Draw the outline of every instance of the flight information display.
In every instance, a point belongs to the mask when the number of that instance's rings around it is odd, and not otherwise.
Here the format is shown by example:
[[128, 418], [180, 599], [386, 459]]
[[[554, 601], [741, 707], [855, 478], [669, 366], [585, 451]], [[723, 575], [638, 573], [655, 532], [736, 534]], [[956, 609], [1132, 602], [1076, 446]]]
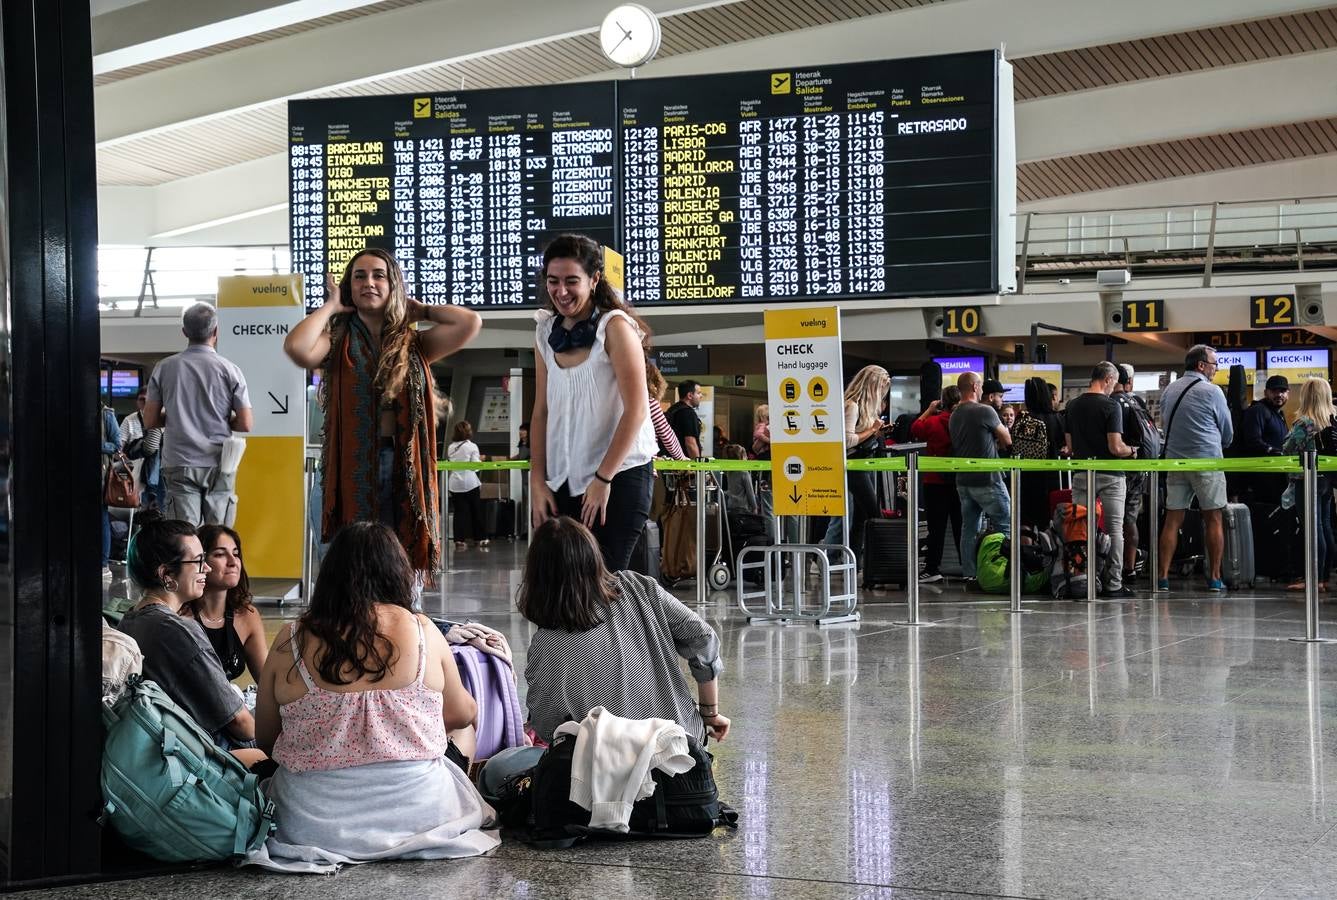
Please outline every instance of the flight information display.
[[627, 299], [638, 305], [700, 305], [986, 293], [1009, 290], [1015, 205], [1011, 70], [995, 50], [924, 58], [715, 75], [404, 95], [290, 101], [290, 223], [293, 270], [305, 276], [309, 307], [321, 304], [327, 272], [337, 277], [363, 246], [388, 248], [401, 261], [411, 295], [425, 302], [492, 308], [533, 307], [539, 300], [538, 272], [545, 244], [558, 233], [582, 233], [624, 254]]
[[643, 305], [993, 292], [998, 290], [996, 96], [999, 61], [992, 51], [892, 61], [666, 79], [638, 79], [619, 83], [621, 229], [629, 301]]
[[534, 306], [536, 302], [536, 276], [545, 244], [556, 234], [574, 231], [615, 247], [615, 95], [611, 82], [543, 87], [293, 101], [289, 103], [290, 223], [293, 272], [304, 275], [309, 309], [322, 304], [326, 272], [338, 279], [353, 255], [366, 246], [390, 249], [401, 263], [410, 295], [424, 302], [486, 307]]

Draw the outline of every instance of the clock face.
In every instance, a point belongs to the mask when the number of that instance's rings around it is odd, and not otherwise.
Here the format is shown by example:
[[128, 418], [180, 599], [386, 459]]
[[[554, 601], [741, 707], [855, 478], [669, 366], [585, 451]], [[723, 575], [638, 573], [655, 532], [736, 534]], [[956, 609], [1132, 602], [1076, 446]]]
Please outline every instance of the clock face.
[[602, 50], [611, 61], [623, 67], [634, 68], [642, 65], [651, 60], [659, 48], [661, 35], [658, 20], [654, 13], [640, 4], [623, 4], [613, 9], [604, 20], [600, 32]]

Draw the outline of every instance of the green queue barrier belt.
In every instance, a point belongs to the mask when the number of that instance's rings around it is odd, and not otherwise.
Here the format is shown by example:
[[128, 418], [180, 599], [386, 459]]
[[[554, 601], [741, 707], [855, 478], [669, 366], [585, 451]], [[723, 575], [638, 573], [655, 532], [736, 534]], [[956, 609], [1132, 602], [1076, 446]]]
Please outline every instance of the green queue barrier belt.
[[[1298, 458], [1291, 456], [1221, 459], [1099, 460], [965, 459], [922, 455], [917, 458], [920, 472], [948, 473], [1030, 471], [1173, 472], [1201, 472], [1224, 471], [1260, 474], [1300, 474], [1303, 470]], [[656, 470], [666, 472], [770, 471], [772, 462], [765, 460], [654, 460]], [[528, 471], [531, 464], [523, 459], [487, 462], [439, 461], [437, 471]], [[847, 470], [855, 471], [903, 472], [908, 469], [905, 457], [847, 459]], [[1318, 470], [1324, 472], [1337, 471], [1337, 457], [1319, 457]]]

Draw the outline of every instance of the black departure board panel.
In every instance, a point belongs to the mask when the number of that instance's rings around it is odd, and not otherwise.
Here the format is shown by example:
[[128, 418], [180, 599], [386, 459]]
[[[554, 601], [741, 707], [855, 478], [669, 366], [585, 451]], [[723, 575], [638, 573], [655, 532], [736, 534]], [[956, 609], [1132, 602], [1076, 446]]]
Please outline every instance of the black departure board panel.
[[555, 233], [583, 233], [625, 254], [627, 298], [638, 305], [697, 305], [984, 293], [999, 291], [999, 231], [1014, 208], [1012, 197], [999, 198], [1000, 168], [1014, 165], [1010, 144], [1000, 145], [999, 66], [996, 51], [900, 60], [716, 75], [427, 94], [292, 101], [289, 105], [292, 269], [306, 276], [309, 304], [319, 304], [327, 271], [338, 276], [352, 255], [366, 245], [390, 248], [401, 262], [413, 295], [426, 302], [500, 308], [536, 305], [542, 248]]
[[882, 297], [996, 290], [995, 233], [995, 53], [985, 52], [894, 61], [667, 79], [639, 79], [620, 83], [622, 231], [629, 299], [637, 303], [702, 303], [843, 297]]
[[543, 245], [555, 234], [575, 231], [616, 247], [614, 84], [597, 84], [294, 101], [289, 103], [290, 223], [293, 272], [304, 274], [309, 308], [322, 303], [326, 272], [339, 277], [354, 254], [367, 245], [391, 250], [402, 264], [411, 295], [424, 302], [487, 307], [534, 306]]

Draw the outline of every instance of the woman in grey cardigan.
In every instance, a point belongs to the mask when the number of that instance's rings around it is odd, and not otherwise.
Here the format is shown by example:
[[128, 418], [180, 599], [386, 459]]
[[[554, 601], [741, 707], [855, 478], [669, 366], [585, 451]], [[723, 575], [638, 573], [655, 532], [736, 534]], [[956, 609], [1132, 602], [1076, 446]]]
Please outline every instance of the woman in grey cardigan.
[[[530, 642], [525, 673], [530, 724], [541, 739], [549, 742], [556, 727], [568, 720], [581, 721], [597, 705], [620, 717], [635, 719], [660, 718], [678, 722], [690, 736], [724, 739], [731, 721], [719, 713], [717, 678], [722, 669], [719, 638], [710, 626], [652, 579], [629, 571], [610, 573], [605, 567], [601, 550], [590, 531], [572, 518], [547, 519], [533, 534], [517, 604], [520, 613], [539, 628]], [[678, 659], [685, 659], [698, 688], [693, 699]]]

